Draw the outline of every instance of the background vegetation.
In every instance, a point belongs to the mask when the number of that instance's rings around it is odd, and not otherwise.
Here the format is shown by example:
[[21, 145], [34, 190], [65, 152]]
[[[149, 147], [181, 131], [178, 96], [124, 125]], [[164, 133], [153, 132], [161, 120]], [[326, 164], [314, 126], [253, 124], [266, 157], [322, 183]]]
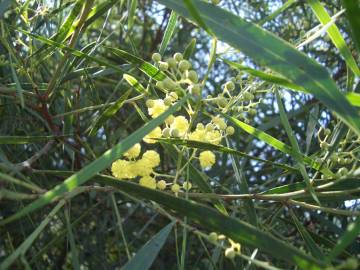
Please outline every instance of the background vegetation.
[[[360, 50], [360, 1], [230, 0], [216, 1], [186, 0], [88, 0], [19, 1], [3, 0], [0, 7], [0, 269], [201, 269], [357, 269], [360, 251], [359, 173], [360, 97], [358, 58]], [[156, 150], [162, 158], [158, 173], [176, 175], [180, 167], [179, 182], [190, 181], [193, 188], [175, 193], [170, 190], [149, 189], [135, 182], [111, 177], [111, 164], [139, 141], [144, 150]], [[236, 132], [217, 145], [180, 138], [163, 138], [154, 145], [140, 141], [171, 114], [188, 116], [189, 108], [195, 108], [194, 124], [210, 122], [213, 116], [220, 115]], [[158, 52], [166, 59], [180, 51], [190, 62], [200, 78], [201, 94], [189, 92], [183, 83], [176, 88], [179, 98], [165, 113], [150, 120], [146, 101], [165, 97], [167, 93], [157, 83], [173, 75], [167, 71], [160, 71], [151, 56]], [[191, 154], [210, 149], [216, 154], [216, 162], [211, 169], [202, 169], [196, 158], [186, 162]], [[230, 98], [224, 94], [224, 83], [235, 82]], [[233, 259], [226, 250], [237, 243], [242, 245]]]

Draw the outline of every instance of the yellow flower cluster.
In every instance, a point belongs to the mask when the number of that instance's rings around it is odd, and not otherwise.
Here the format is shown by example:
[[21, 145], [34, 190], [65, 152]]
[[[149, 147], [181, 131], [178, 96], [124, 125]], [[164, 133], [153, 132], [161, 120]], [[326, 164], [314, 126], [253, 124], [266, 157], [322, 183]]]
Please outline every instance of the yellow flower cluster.
[[161, 114], [165, 111], [167, 110], [168, 106], [165, 105], [164, 100], [160, 99], [156, 99], [158, 100], [151, 100], [154, 101], [150, 103], [150, 107], [148, 108], [148, 112], [151, 117], [154, 118], [158, 117]]
[[[141, 185], [150, 188], [154, 189], [157, 187], [157, 183], [155, 179], [151, 176], [153, 173], [153, 169], [160, 164], [160, 158], [159, 154], [155, 151], [151, 150], [146, 151], [142, 156], [142, 158], [137, 160], [133, 160], [135, 158], [139, 156], [141, 149], [140, 144], [136, 144], [123, 155], [132, 160], [130, 160], [126, 160], [120, 159], [116, 161], [112, 164], [111, 170], [114, 177], [121, 179], [133, 179], [139, 176], [141, 177], [139, 183]], [[163, 188], [163, 183], [159, 185]]]
[[208, 168], [213, 166], [216, 160], [215, 155], [213, 152], [207, 150], [200, 153], [199, 157], [200, 165], [203, 169]]

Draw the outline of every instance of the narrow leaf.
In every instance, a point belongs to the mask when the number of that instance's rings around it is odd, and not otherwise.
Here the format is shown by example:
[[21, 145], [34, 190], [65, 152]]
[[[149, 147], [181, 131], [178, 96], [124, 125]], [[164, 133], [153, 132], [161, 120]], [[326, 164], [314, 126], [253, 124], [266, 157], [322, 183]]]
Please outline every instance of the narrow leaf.
[[138, 251], [134, 257], [123, 266], [123, 270], [145, 270], [149, 269], [158, 255], [161, 249], [165, 243], [175, 223], [172, 222], [166, 226], [161, 230], [154, 236]]

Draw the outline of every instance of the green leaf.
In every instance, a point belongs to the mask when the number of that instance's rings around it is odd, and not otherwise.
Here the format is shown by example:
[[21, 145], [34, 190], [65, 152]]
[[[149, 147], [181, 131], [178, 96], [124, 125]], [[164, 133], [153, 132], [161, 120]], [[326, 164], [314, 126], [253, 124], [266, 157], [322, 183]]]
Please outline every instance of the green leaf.
[[[350, 105], [343, 95], [337, 88], [336, 84], [330, 77], [325, 68], [304, 54], [295, 49], [292, 45], [254, 24], [218, 7], [199, 0], [192, 0], [193, 3], [197, 10], [201, 10], [200, 16], [217, 37], [243, 53], [251, 57], [261, 65], [266, 66], [287, 78], [292, 82], [307, 89], [318, 99], [330, 109], [334, 111], [343, 121], [360, 136], [360, 119], [355, 108]], [[174, 0], [156, 0], [185, 17], [191, 18], [191, 15], [182, 1]]]
[[0, 221], [0, 225], [4, 225], [36, 210], [48, 204], [61, 195], [72, 190], [78, 186], [85, 183], [95, 175], [109, 166], [125, 152], [134, 145], [139, 142], [150, 132], [156, 127], [163, 123], [168, 116], [174, 113], [177, 109], [181, 107], [188, 98], [188, 96], [185, 96], [173, 106], [158, 117], [150, 121], [141, 128], [137, 130], [112, 148], [108, 150], [98, 158], [87, 165], [79, 171], [66, 179], [63, 183], [58, 185], [51, 190], [47, 192], [41, 197], [32, 203], [26, 206], [11, 216]]
[[64, 212], [65, 212], [66, 226], [68, 238], [70, 243], [71, 257], [73, 269], [78, 270], [80, 270], [80, 265], [78, 255], [78, 251], [76, 247], [75, 239], [73, 234], [72, 227], [70, 221], [69, 212], [66, 208]]
[[82, 58], [84, 58], [91, 61], [111, 68], [122, 73], [124, 73], [122, 69], [116, 65], [110, 63], [105, 59], [98, 57], [94, 57], [75, 49], [66, 46], [61, 43], [55, 42], [53, 41], [38, 35], [30, 33], [30, 32], [20, 29], [16, 29], [16, 31], [18, 31], [29, 36], [46, 44], [48, 44], [61, 49], [68, 51], [73, 55]]
[[349, 224], [345, 232], [340, 238], [335, 246], [327, 257], [325, 261], [330, 262], [333, 260], [340, 254], [344, 251], [346, 247], [350, 245], [359, 235], [360, 231], [360, 217], [357, 217], [357, 219]]
[[6, 270], [7, 269], [14, 263], [16, 259], [25, 254], [30, 247], [31, 247], [33, 243], [47, 225], [60, 209], [64, 206], [66, 200], [62, 200], [56, 205], [45, 219], [43, 219], [39, 226], [33, 231], [19, 247], [0, 264], [0, 269]]
[[295, 224], [297, 229], [301, 235], [307, 246], [312, 255], [316, 258], [320, 260], [324, 259], [324, 255], [321, 250], [317, 245], [308, 232], [301, 223], [291, 209], [289, 212]]
[[90, 136], [94, 136], [97, 132], [104, 124], [104, 123], [114, 115], [121, 109], [128, 97], [132, 91], [131, 89], [126, 92], [112, 105], [107, 108], [90, 126], [90, 130], [89, 134]]
[[135, 88], [139, 93], [144, 94], [148, 94], [148, 91], [140, 84], [136, 78], [128, 74], [124, 74], [123, 77], [129, 84]]
[[[290, 245], [279, 240], [268, 233], [262, 231], [238, 219], [224, 215], [217, 211], [204, 205], [198, 203], [194, 201], [182, 199], [158, 190], [152, 190], [127, 181], [120, 181], [112, 177], [104, 176], [96, 179], [101, 183], [115, 187], [119, 189], [119, 191], [124, 192], [141, 199], [146, 199], [154, 201], [162, 205], [167, 208], [175, 211], [182, 215], [186, 216], [193, 222], [210, 231], [214, 231], [225, 235], [235, 241], [241, 244], [259, 249], [275, 257], [289, 262], [295, 265], [302, 269], [313, 270], [324, 269], [324, 263], [313, 258], [305, 254], [301, 251]], [[286, 256], [283, 255], [286, 250]]]
[[162, 55], [163, 55], [170, 41], [176, 27], [177, 18], [178, 18], [177, 14], [173, 11], [172, 11], [170, 16], [169, 21], [164, 34], [162, 41], [160, 45], [159, 53]]
[[86, 28], [99, 18], [100, 18], [112, 7], [118, 2], [121, 0], [108, 0], [104, 2], [101, 2], [93, 8], [85, 22], [83, 27], [86, 29]]
[[360, 10], [360, 3], [359, 1], [349, 0], [343, 0], [342, 3], [344, 6], [346, 10], [346, 15], [349, 22], [351, 28], [351, 32], [354, 40], [354, 42], [357, 46], [358, 51], [360, 54], [360, 35], [359, 31], [360, 27], [360, 16], [359, 18]]
[[47, 135], [43, 136], [0, 136], [0, 144], [26, 144], [39, 142], [48, 141], [56, 139], [60, 139], [68, 136], [70, 135], [66, 135], [56, 136], [50, 135], [46, 136]]
[[130, 0], [132, 1], [128, 1], [128, 8], [127, 6], [128, 12], [128, 31], [130, 31], [132, 29], [134, 22], [136, 10], [137, 8], [138, 0]]
[[280, 14], [282, 13], [296, 2], [295, 0], [288, 0], [288, 1], [283, 4], [283, 5], [268, 16], [260, 21], [258, 22], [260, 23], [257, 24], [262, 25], [267, 22], [274, 19], [276, 17]]
[[[243, 130], [248, 133], [259, 139], [278, 150], [289, 155], [293, 155], [293, 149], [289, 146], [280, 141], [268, 134], [245, 123], [230, 116], [224, 114], [222, 115], [235, 125]], [[309, 157], [304, 155], [302, 155], [303, 162], [311, 167], [316, 170], [320, 171], [325, 175], [329, 177], [333, 177], [334, 175], [330, 170]]]
[[[359, 68], [348, 47], [339, 30], [335, 24], [331, 24], [326, 30], [330, 38], [346, 62], [348, 66], [356, 76], [360, 77], [360, 72]], [[316, 0], [307, 0], [311, 8], [320, 22], [325, 25], [331, 22], [331, 18], [324, 7], [320, 1]]]
[[311, 182], [308, 174], [305, 167], [304, 162], [302, 157], [304, 156], [301, 152], [296, 138], [293, 132], [289, 122], [278, 90], [276, 88], [275, 92], [277, 103], [279, 109], [280, 117], [282, 123], [284, 127], [292, 147], [292, 154], [291, 154], [296, 161], [300, 172], [303, 177], [304, 180], [311, 195], [316, 202], [320, 205], [320, 203], [317, 197]]
[[183, 58], [188, 60], [192, 55], [195, 49], [196, 43], [196, 38], [192, 38], [188, 45], [186, 47], [184, 51]]
[[123, 50], [108, 47], [106, 48], [110, 51], [115, 55], [132, 64], [137, 67], [146, 74], [150, 77], [158, 81], [161, 81], [166, 78], [166, 74], [161, 71], [153, 65], [145, 61], [138, 57]]
[[188, 11], [191, 16], [201, 28], [202, 28], [207, 32], [210, 34], [211, 34], [211, 30], [207, 27], [196, 7], [192, 0], [185, 0], [183, 1], [188, 10]]
[[161, 249], [165, 243], [175, 223], [176, 222], [172, 222], [166, 226], [161, 230], [154, 236], [138, 251], [134, 257], [123, 266], [122, 270], [145, 270], [149, 269], [158, 255]]

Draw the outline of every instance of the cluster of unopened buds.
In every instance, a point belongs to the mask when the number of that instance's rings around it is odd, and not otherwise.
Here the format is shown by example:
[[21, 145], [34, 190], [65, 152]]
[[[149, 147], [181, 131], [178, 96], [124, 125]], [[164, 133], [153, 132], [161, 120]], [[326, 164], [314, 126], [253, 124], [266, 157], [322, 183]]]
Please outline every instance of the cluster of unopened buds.
[[325, 161], [330, 168], [337, 168], [336, 177], [341, 178], [346, 176], [350, 173], [348, 167], [352, 165], [356, 161], [360, 161], [356, 156], [352, 148], [357, 148], [359, 142], [356, 137], [350, 130], [347, 135], [332, 152], [328, 159], [325, 158], [332, 145], [329, 141], [331, 137], [332, 131], [328, 128], [321, 127], [317, 133], [317, 137], [319, 142], [320, 149], [322, 150], [322, 159], [320, 156], [316, 161], [321, 164]]
[[228, 247], [225, 250], [225, 257], [226, 257], [233, 260], [236, 255], [236, 254], [240, 254], [241, 250], [241, 246], [240, 244], [235, 242], [231, 239], [230, 238], [226, 238], [226, 236], [222, 234], [218, 235], [216, 232], [212, 232], [208, 235], [208, 239], [211, 243], [218, 244], [223, 244], [223, 240], [224, 241], [227, 239], [229, 243]]
[[[198, 75], [196, 71], [191, 69], [192, 65], [189, 60], [183, 59], [182, 53], [176, 53], [171, 57], [162, 62], [161, 54], [155, 53], [152, 58], [158, 68], [168, 76], [165, 79], [156, 83], [156, 87], [160, 89], [165, 95], [165, 98], [147, 99], [145, 103], [148, 115], [152, 118], [156, 118], [163, 113], [177, 101], [180, 95], [187, 91], [197, 99], [203, 102], [209, 102], [205, 100], [201, 100], [201, 93], [202, 85], [199, 81]], [[219, 145], [224, 137], [233, 135], [235, 131], [234, 127], [228, 126], [225, 120], [220, 115], [210, 116], [211, 120], [206, 123], [196, 122], [194, 110], [189, 102], [186, 108], [186, 113], [179, 111], [167, 118], [162, 126], [158, 126], [145, 136], [142, 140], [149, 146], [158, 142], [158, 139], [179, 139], [206, 142], [215, 145]], [[119, 159], [113, 163], [111, 169], [113, 176], [120, 179], [139, 179], [139, 184], [148, 188], [164, 190], [168, 187], [176, 194], [182, 190], [189, 191], [192, 187], [191, 180], [181, 180], [181, 177], [177, 171], [176, 176], [156, 172], [156, 168], [160, 165], [160, 155], [154, 150], [147, 150], [141, 155], [141, 146], [139, 143], [135, 145], [124, 154], [125, 159]], [[207, 169], [212, 167], [216, 162], [216, 155], [210, 150], [198, 151], [194, 150], [191, 155], [189, 154], [187, 162], [194, 160], [198, 160], [199, 164], [202, 169]], [[232, 82], [225, 84], [225, 88], [233, 90], [235, 87]], [[174, 179], [169, 184], [164, 178]], [[183, 172], [182, 168], [177, 168], [177, 170]], [[182, 182], [181, 186], [178, 184]]]

